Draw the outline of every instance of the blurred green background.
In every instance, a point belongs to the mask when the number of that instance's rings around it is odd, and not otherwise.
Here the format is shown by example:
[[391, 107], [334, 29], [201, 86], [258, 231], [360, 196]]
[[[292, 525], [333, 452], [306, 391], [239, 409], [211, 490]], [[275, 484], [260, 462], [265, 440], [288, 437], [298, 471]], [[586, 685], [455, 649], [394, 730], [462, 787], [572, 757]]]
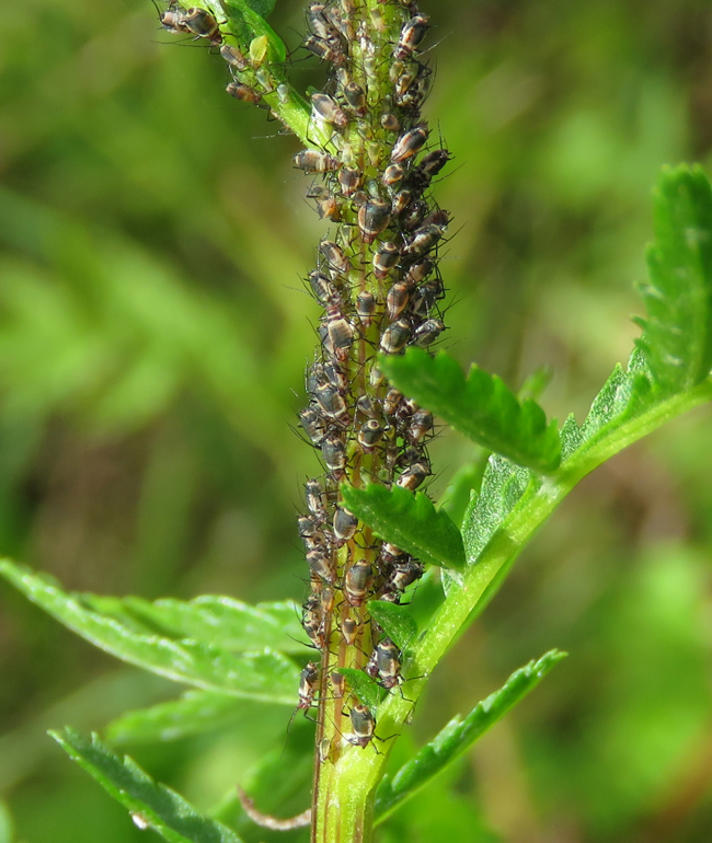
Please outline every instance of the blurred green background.
[[[302, 598], [304, 572], [294, 522], [304, 478], [317, 470], [315, 456], [288, 429], [303, 401], [303, 369], [314, 343], [315, 306], [301, 287], [323, 229], [301, 198], [307, 182], [289, 164], [297, 145], [259, 112], [225, 97], [226, 70], [209, 49], [162, 34], [150, 0], [24, 0], [3, 4], [0, 67], [0, 551], [57, 575], [70, 588], [152, 596], [224, 592], [248, 600]], [[712, 841], [712, 517], [709, 409], [677, 421], [589, 477], [530, 546], [496, 600], [442, 665], [399, 753], [432, 735], [454, 712], [467, 710], [521, 664], [555, 645], [572, 654], [529, 699], [445, 776], [382, 827], [382, 841]], [[422, 5], [433, 17], [435, 83], [428, 113], [456, 159], [435, 194], [455, 218], [442, 269], [452, 291], [445, 346], [464, 363], [474, 359], [516, 385], [543, 363], [556, 372], [542, 402], [553, 416], [575, 411], [579, 420], [615, 362], [626, 358], [637, 331], [629, 316], [640, 310], [632, 285], [644, 276], [644, 245], [651, 233], [650, 190], [661, 164], [693, 159], [712, 164], [712, 9], [704, 0], [594, 0], [590, 3], [444, 0]], [[120, 843], [143, 839], [120, 808], [62, 756], [43, 730], [69, 723], [88, 731], [122, 712], [174, 695], [177, 688], [113, 662], [52, 622], [3, 585], [0, 594], [0, 843]], [[287, 710], [245, 706], [225, 730], [177, 742], [125, 746], [143, 765], [206, 810], [222, 803], [266, 753], [275, 772], [291, 769], [264, 808], [285, 815], [306, 807], [309, 732], [299, 721], [286, 737]], [[473, 456], [462, 439], [443, 436], [433, 448], [436, 496], [460, 462]], [[302, 3], [279, 0], [274, 25], [294, 47], [303, 28]], [[318, 64], [299, 50], [293, 56], [300, 84], [320, 84]], [[278, 839], [237, 819], [248, 842]]]

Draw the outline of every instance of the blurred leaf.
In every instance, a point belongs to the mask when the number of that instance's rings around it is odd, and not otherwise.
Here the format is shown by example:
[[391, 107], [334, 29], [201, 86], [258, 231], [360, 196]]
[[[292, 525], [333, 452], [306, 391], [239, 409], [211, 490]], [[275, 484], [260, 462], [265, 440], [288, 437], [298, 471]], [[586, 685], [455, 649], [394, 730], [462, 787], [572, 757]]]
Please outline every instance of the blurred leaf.
[[172, 598], [161, 598], [153, 602], [136, 596], [118, 597], [82, 594], [82, 601], [99, 613], [112, 616], [127, 624], [137, 620], [146, 630], [173, 637], [186, 637], [214, 644], [228, 650], [243, 651], [254, 651], [268, 648], [285, 652], [303, 653], [307, 642], [300, 624], [298, 607], [291, 601], [261, 603], [253, 606], [226, 596], [214, 595], [201, 595], [188, 602]]
[[14, 836], [12, 819], [9, 810], [4, 802], [0, 802], [0, 843], [13, 843]]
[[639, 285], [648, 313], [647, 318], [637, 320], [644, 329], [638, 343], [645, 351], [655, 383], [666, 393], [683, 391], [692, 387], [708, 376], [712, 362], [712, 189], [700, 166], [663, 169], [655, 194], [654, 224], [655, 240], [648, 252], [649, 283]]
[[487, 464], [486, 458], [476, 462], [466, 463], [457, 470], [450, 481], [439, 503], [439, 509], [446, 512], [455, 524], [460, 524], [469, 505], [472, 494], [478, 492], [482, 481], [483, 474]]
[[241, 716], [242, 708], [234, 696], [208, 691], [188, 691], [178, 699], [162, 703], [143, 709], [126, 712], [109, 723], [104, 730], [105, 738], [112, 743], [133, 743], [178, 740], [185, 737], [221, 729]]
[[411, 797], [432, 778], [473, 744], [479, 737], [527, 694], [537, 686], [540, 681], [566, 654], [553, 649], [540, 658], [515, 671], [501, 688], [482, 701], [463, 719], [458, 714], [444, 728], [392, 777], [385, 777], [378, 788], [375, 807], [377, 822], [381, 822], [402, 802]]
[[482, 370], [473, 364], [466, 379], [457, 362], [443, 351], [432, 357], [424, 349], [411, 348], [402, 356], [379, 356], [379, 366], [396, 387], [423, 406], [442, 417], [449, 425], [489, 450], [499, 453], [522, 465], [544, 472], [555, 470], [560, 460], [560, 445], [556, 422], [547, 423], [544, 412], [534, 401], [526, 400], [521, 404], [501, 379]]
[[49, 733], [72, 758], [107, 791], [111, 797], [129, 810], [133, 822], [140, 829], [151, 828], [171, 843], [240, 843], [240, 839], [224, 825], [201, 815], [179, 794], [166, 786], [156, 782], [128, 756], [124, 756], [123, 760], [114, 754], [93, 734], [90, 740], [68, 727], [60, 732], [53, 731]]
[[349, 687], [349, 691], [356, 695], [362, 704], [373, 710], [377, 709], [386, 692], [378, 683], [362, 670], [358, 669], [339, 667], [338, 672], [345, 677]]
[[376, 621], [390, 639], [403, 651], [415, 637], [418, 631], [417, 624], [409, 607], [395, 604], [385, 601], [374, 600], [368, 602], [368, 610], [372, 619]]
[[298, 679], [296, 668], [288, 659], [279, 653], [266, 650], [260, 653], [235, 655], [213, 646], [188, 639], [176, 640], [138, 634], [115, 620], [84, 608], [81, 604], [81, 597], [65, 593], [52, 579], [6, 560], [0, 560], [0, 574], [31, 600], [70, 629], [91, 643], [118, 658], [172, 680], [228, 694], [292, 706]]
[[341, 490], [344, 502], [351, 512], [371, 527], [381, 538], [398, 546], [424, 563], [456, 569], [462, 568], [465, 562], [462, 541], [459, 531], [446, 512], [436, 509], [428, 497], [422, 492], [413, 493], [396, 485], [389, 489], [377, 484], [370, 484], [364, 489], [359, 489], [343, 483]]

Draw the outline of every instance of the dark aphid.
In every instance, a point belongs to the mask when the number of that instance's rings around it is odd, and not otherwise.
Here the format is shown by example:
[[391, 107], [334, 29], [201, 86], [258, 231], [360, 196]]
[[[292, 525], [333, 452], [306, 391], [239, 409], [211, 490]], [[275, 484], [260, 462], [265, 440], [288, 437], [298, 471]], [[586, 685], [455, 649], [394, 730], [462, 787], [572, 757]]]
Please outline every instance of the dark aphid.
[[342, 392], [346, 392], [348, 385], [348, 381], [346, 375], [336, 362], [332, 360], [327, 360], [322, 365], [322, 371], [326, 381], [334, 387]]
[[323, 617], [327, 615], [333, 610], [334, 602], [334, 591], [332, 588], [324, 587], [321, 588], [319, 596], [320, 600], [320, 606]]
[[396, 216], [400, 215], [406, 208], [409, 204], [412, 198], [412, 191], [405, 189], [400, 191], [393, 197], [392, 206], [392, 214]]
[[304, 630], [312, 642], [318, 649], [322, 649], [325, 642], [324, 638], [322, 616], [319, 607], [320, 603], [319, 599], [316, 595], [312, 594], [303, 605], [301, 622]]
[[425, 155], [420, 162], [416, 169], [419, 174], [428, 178], [428, 180], [440, 172], [450, 159], [450, 155], [448, 151], [444, 149], [436, 149]]
[[382, 407], [384, 414], [389, 416], [395, 413], [403, 398], [402, 393], [394, 388], [388, 390], [382, 402]]
[[306, 538], [314, 536], [318, 531], [318, 526], [315, 520], [305, 515], [303, 515], [298, 518], [299, 537]]
[[398, 163], [407, 159], [416, 154], [423, 146], [427, 139], [429, 131], [425, 124], [419, 124], [399, 137], [393, 148], [391, 155], [391, 162]]
[[367, 109], [367, 104], [366, 95], [362, 87], [353, 81], [349, 81], [343, 86], [342, 91], [344, 97], [350, 109], [358, 116], [365, 116]]
[[394, 99], [397, 105], [402, 106], [406, 104], [411, 105], [410, 98], [408, 94], [419, 77], [419, 71], [417, 66], [412, 65], [403, 68], [395, 77], [393, 81], [394, 85]]
[[302, 410], [299, 414], [300, 424], [309, 439], [314, 446], [319, 446], [324, 437], [325, 433], [322, 414], [313, 406], [311, 405]]
[[309, 661], [300, 674], [298, 697], [299, 696], [298, 710], [305, 710], [311, 707], [318, 685], [319, 673], [318, 664]]
[[411, 285], [404, 281], [399, 281], [392, 285], [387, 294], [386, 299], [387, 314], [390, 321], [395, 321], [407, 306], [410, 299], [411, 289]]
[[304, 47], [323, 61], [327, 61], [332, 63], [337, 66], [345, 62], [347, 57], [341, 46], [332, 42], [321, 39], [313, 35], [309, 35], [304, 42]]
[[394, 590], [385, 592], [378, 597], [379, 600], [395, 604], [399, 604], [401, 599], [401, 594], [397, 591]]
[[306, 559], [312, 575], [319, 577], [329, 584], [333, 583], [334, 577], [331, 555], [325, 550], [320, 548], [316, 548], [306, 554]]
[[346, 446], [342, 439], [335, 435], [330, 435], [325, 437], [321, 444], [321, 450], [323, 458], [328, 470], [336, 473], [344, 470], [346, 463]]
[[253, 88], [248, 85], [239, 82], [233, 81], [226, 86], [226, 92], [231, 96], [243, 102], [254, 104], [259, 103], [262, 98], [261, 94]]
[[439, 225], [433, 224], [427, 224], [417, 229], [413, 234], [412, 238], [403, 250], [403, 255], [414, 255], [418, 256], [424, 254], [430, 250], [436, 245], [443, 235], [443, 229]]
[[368, 590], [371, 584], [373, 575], [372, 568], [369, 562], [365, 560], [360, 560], [355, 563], [346, 570], [344, 577], [344, 590], [346, 598], [349, 604], [353, 606], [360, 606], [366, 601], [368, 594]]
[[355, 167], [343, 166], [338, 174], [338, 179], [343, 195], [347, 197], [354, 195], [361, 185], [362, 179], [362, 172]]
[[364, 450], [370, 450], [381, 440], [385, 432], [383, 425], [376, 418], [370, 418], [360, 428], [357, 434], [357, 441]]
[[319, 251], [326, 261], [330, 270], [340, 275], [346, 275], [352, 267], [343, 250], [337, 243], [327, 240], [322, 240], [319, 245]]
[[401, 123], [396, 115], [391, 113], [384, 113], [380, 119], [381, 126], [387, 131], [394, 132], [394, 133], [400, 131], [401, 127]]
[[341, 216], [341, 211], [339, 202], [335, 199], [327, 187], [322, 185], [312, 185], [308, 190], [306, 194], [306, 198], [315, 200], [316, 204], [316, 208], [320, 218], [338, 222]]
[[347, 409], [346, 403], [339, 390], [330, 384], [320, 384], [315, 391], [314, 397], [319, 407], [325, 416], [336, 419], [340, 418], [346, 413]]
[[352, 200], [352, 205], [354, 209], [359, 209], [363, 207], [369, 200], [369, 195], [364, 189], [360, 189], [353, 193]]
[[376, 300], [373, 294], [368, 291], [363, 291], [358, 294], [356, 301], [356, 311], [359, 319], [366, 328], [370, 325], [375, 313], [376, 305]]
[[375, 648], [363, 669], [365, 673], [373, 679], [378, 679], [378, 673], [377, 654]]
[[321, 3], [313, 3], [308, 4], [307, 13], [307, 22], [310, 30], [319, 39], [330, 42], [335, 39], [338, 41], [338, 34], [331, 23], [327, 18], [325, 14], [325, 5]]
[[382, 385], [385, 381], [385, 377], [379, 368], [374, 366], [371, 370], [369, 374], [369, 383], [372, 388], [376, 389]]
[[349, 119], [345, 112], [329, 95], [319, 92], [311, 95], [312, 104], [313, 108], [321, 117], [325, 121], [334, 125], [338, 128], [343, 129], [348, 125]]
[[183, 15], [183, 23], [187, 30], [197, 37], [209, 39], [213, 44], [218, 44], [222, 43], [222, 38], [217, 21], [213, 15], [206, 10], [194, 7], [190, 7]]
[[423, 439], [433, 428], [434, 422], [432, 413], [423, 409], [417, 409], [409, 421], [408, 434], [410, 440], [416, 443], [420, 443]]
[[332, 671], [329, 677], [332, 688], [333, 697], [336, 699], [342, 699], [345, 693], [345, 677], [337, 671]]
[[312, 271], [309, 276], [309, 282], [315, 297], [322, 305], [334, 299], [338, 293], [328, 277], [317, 271]]
[[393, 354], [398, 353], [404, 349], [411, 335], [411, 327], [409, 322], [404, 319], [399, 319], [387, 327], [382, 334], [380, 342], [380, 349], [385, 352]]
[[344, 352], [348, 350], [354, 342], [355, 334], [355, 329], [344, 317], [329, 318], [326, 324], [328, 341], [334, 353]]
[[391, 241], [386, 241], [381, 246], [378, 251], [374, 254], [373, 261], [374, 272], [377, 278], [381, 279], [385, 278], [393, 267], [396, 266], [400, 257], [400, 251], [397, 245]]
[[418, 14], [405, 23], [402, 29], [398, 44], [394, 52], [395, 59], [404, 59], [411, 56], [422, 40], [426, 33], [429, 26], [429, 17], [426, 15]]
[[379, 416], [379, 410], [374, 401], [368, 394], [363, 394], [356, 400], [356, 407], [357, 411], [366, 416], [373, 418]]
[[405, 280], [413, 284], [420, 284], [430, 273], [434, 269], [435, 265], [433, 261], [427, 258], [426, 258], [410, 266], [406, 275]]
[[349, 646], [353, 645], [356, 639], [359, 623], [351, 617], [345, 617], [341, 623], [341, 630], [345, 643]]
[[349, 712], [352, 730], [352, 734], [346, 737], [347, 741], [353, 745], [364, 748], [370, 743], [373, 738], [376, 725], [376, 721], [369, 709], [365, 705], [359, 704], [354, 704]]
[[333, 525], [333, 531], [336, 538], [341, 542], [345, 542], [351, 539], [355, 534], [358, 524], [358, 519], [346, 509], [341, 507], [337, 507], [334, 512]]
[[249, 60], [247, 58], [237, 47], [227, 44], [223, 44], [220, 49], [220, 55], [226, 62], [231, 67], [238, 71], [244, 71], [250, 68]]
[[404, 591], [410, 584], [421, 578], [424, 572], [423, 566], [418, 562], [410, 557], [405, 557], [405, 559], [396, 563], [390, 575], [388, 583], [390, 587], [400, 592]]
[[445, 328], [445, 324], [439, 319], [430, 318], [417, 327], [412, 342], [414, 344], [423, 347], [427, 346], [436, 340]]
[[404, 178], [405, 170], [400, 164], [394, 164], [387, 166], [382, 175], [382, 183], [388, 187], [392, 187], [400, 182]]
[[328, 504], [328, 496], [317, 479], [311, 479], [306, 482], [305, 487], [305, 498], [309, 511], [319, 522], [325, 521]]
[[358, 222], [359, 228], [366, 242], [371, 243], [378, 235], [382, 231], [387, 227], [390, 221], [391, 204], [387, 201], [378, 199], [373, 199], [366, 202], [358, 211]]
[[408, 206], [401, 216], [399, 220], [401, 228], [407, 231], [413, 231], [419, 227], [422, 223], [429, 210], [427, 202], [422, 199], [416, 199]]
[[340, 165], [339, 159], [320, 150], [314, 149], [307, 149], [297, 152], [293, 157], [293, 163], [296, 168], [307, 172], [316, 173], [320, 173], [337, 170]]
[[401, 652], [393, 642], [389, 639], [385, 638], [377, 644], [374, 652], [376, 663], [377, 674], [380, 679], [380, 685], [387, 690], [402, 684], [403, 680], [401, 673]]
[[431, 473], [430, 466], [424, 462], [416, 462], [405, 469], [399, 477], [397, 481], [397, 485], [412, 491], [419, 487], [422, 483]]
[[339, 0], [339, 2], [331, 3], [326, 11], [326, 15], [333, 25], [343, 37], [347, 43], [351, 43], [355, 38], [355, 34], [352, 23], [354, 16], [354, 7], [351, 0]]
[[182, 9], [169, 8], [169, 9], [160, 14], [160, 22], [163, 28], [173, 33], [189, 33], [190, 31], [185, 23], [185, 17], [186, 11]]
[[401, 560], [406, 558], [406, 555], [402, 549], [392, 543], [387, 542], [383, 542], [380, 552], [380, 559], [384, 566], [392, 565]]

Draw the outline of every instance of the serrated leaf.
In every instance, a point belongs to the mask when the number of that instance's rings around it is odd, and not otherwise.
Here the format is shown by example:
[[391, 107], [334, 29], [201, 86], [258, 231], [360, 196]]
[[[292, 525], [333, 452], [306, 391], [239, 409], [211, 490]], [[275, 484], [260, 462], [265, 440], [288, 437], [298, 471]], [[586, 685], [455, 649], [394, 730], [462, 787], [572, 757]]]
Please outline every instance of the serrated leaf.
[[384, 601], [375, 600], [368, 602], [367, 606], [372, 619], [382, 628], [385, 633], [397, 646], [401, 651], [405, 650], [417, 635], [418, 629], [417, 624], [410, 611], [406, 606], [399, 605]]
[[350, 668], [339, 668], [337, 672], [344, 676], [349, 687], [349, 691], [356, 695], [362, 704], [375, 711], [384, 697], [386, 692], [378, 683], [362, 670]]
[[377, 822], [382, 821], [399, 805], [414, 794], [467, 749], [488, 729], [527, 694], [536, 687], [541, 680], [566, 654], [560, 651], [553, 650], [512, 673], [503, 686], [478, 704], [464, 719], [459, 716], [454, 717], [444, 728], [392, 777], [385, 777], [377, 791], [375, 809]]
[[120, 659], [175, 681], [183, 682], [203, 689], [293, 706], [298, 677], [295, 665], [281, 654], [267, 650], [257, 653], [237, 655], [208, 644], [188, 639], [175, 640], [136, 633], [116, 620], [85, 608], [80, 597], [64, 592], [54, 580], [6, 560], [0, 560], [0, 574], [40, 607], [89, 642]]
[[371, 527], [381, 538], [398, 546], [424, 563], [456, 569], [462, 568], [465, 561], [461, 535], [459, 531], [446, 512], [436, 509], [428, 497], [422, 491], [415, 494], [396, 485], [389, 489], [377, 484], [371, 484], [364, 489], [358, 489], [343, 483], [341, 490], [346, 507], [355, 515]]
[[178, 740], [186, 737], [220, 729], [241, 718], [244, 707], [234, 696], [203, 690], [187, 692], [178, 699], [165, 702], [143, 709], [126, 712], [109, 723], [104, 730], [105, 737], [112, 743], [134, 743]]
[[398, 389], [444, 419], [451, 426], [487, 449], [505, 456], [517, 463], [544, 472], [554, 471], [560, 461], [560, 444], [556, 421], [547, 422], [544, 411], [531, 399], [521, 403], [501, 379], [484, 371], [473, 365], [466, 379], [457, 361], [442, 351], [433, 357], [423, 349], [411, 348], [402, 356], [379, 356], [379, 367]]
[[117, 597], [82, 593], [81, 600], [88, 607], [102, 614], [111, 616], [128, 626], [133, 625], [137, 631], [151, 632], [176, 638], [193, 638], [233, 651], [252, 651], [268, 648], [285, 652], [303, 652], [307, 642], [299, 621], [299, 608], [291, 601], [261, 603], [252, 606], [226, 596], [202, 595], [190, 601], [167, 598], [149, 601], [137, 596]]
[[71, 758], [75, 761], [104, 788], [111, 797], [129, 810], [133, 822], [141, 829], [151, 828], [171, 843], [240, 843], [240, 838], [227, 827], [198, 813], [195, 808], [176, 792], [164, 785], [156, 782], [128, 756], [121, 758], [116, 755], [93, 734], [90, 739], [69, 728], [49, 732]]
[[648, 252], [649, 283], [639, 286], [649, 315], [644, 319], [637, 320], [644, 330], [638, 342], [644, 350], [655, 382], [666, 394], [687, 390], [706, 378], [712, 366], [712, 189], [701, 168], [684, 166], [664, 169], [655, 192], [654, 213], [654, 241]]

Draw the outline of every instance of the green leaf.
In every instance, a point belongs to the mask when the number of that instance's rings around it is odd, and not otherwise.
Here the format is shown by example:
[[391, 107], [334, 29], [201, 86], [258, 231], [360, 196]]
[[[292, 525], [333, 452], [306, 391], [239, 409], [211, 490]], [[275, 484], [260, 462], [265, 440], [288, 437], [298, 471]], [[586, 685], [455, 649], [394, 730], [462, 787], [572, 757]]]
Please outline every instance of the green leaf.
[[501, 379], [482, 370], [473, 364], [466, 379], [457, 361], [442, 351], [433, 357], [423, 349], [411, 348], [402, 356], [379, 356], [379, 366], [397, 388], [423, 406], [442, 417], [449, 425], [488, 449], [505, 456], [522, 465], [544, 472], [554, 471], [560, 461], [560, 444], [556, 422], [547, 423], [543, 410], [531, 399], [521, 403]]
[[344, 676], [347, 682], [349, 689], [360, 701], [364, 705], [373, 711], [377, 709], [386, 692], [378, 683], [362, 670], [350, 668], [339, 668], [337, 672]]
[[712, 188], [701, 168], [684, 166], [664, 169], [655, 192], [654, 215], [654, 241], [648, 252], [649, 283], [639, 286], [649, 315], [638, 321], [644, 329], [638, 343], [644, 350], [655, 382], [665, 394], [689, 389], [708, 377], [712, 363]]
[[286, 652], [303, 653], [307, 642], [299, 621], [299, 609], [293, 601], [262, 603], [252, 606], [226, 596], [202, 595], [188, 602], [165, 597], [152, 602], [136, 596], [121, 597], [101, 596], [83, 593], [80, 598], [86, 606], [104, 615], [111, 616], [128, 626], [133, 624], [137, 630], [156, 633], [176, 638], [192, 638], [235, 651], [252, 651], [269, 648]]
[[110, 796], [129, 810], [133, 822], [140, 828], [150, 828], [157, 832], [169, 843], [240, 843], [240, 839], [223, 824], [203, 816], [179, 794], [162, 784], [156, 782], [128, 756], [118, 757], [93, 734], [90, 740], [68, 727], [61, 731], [49, 732], [71, 758], [75, 761], [105, 789]]
[[177, 740], [190, 736], [221, 729], [242, 717], [244, 707], [234, 696], [208, 691], [187, 691], [178, 699], [165, 702], [143, 709], [126, 712], [109, 723], [103, 731], [110, 743], [134, 743]]
[[381, 538], [398, 546], [424, 563], [456, 569], [462, 568], [464, 564], [464, 551], [459, 531], [446, 512], [436, 510], [429, 498], [422, 492], [414, 493], [394, 485], [390, 490], [377, 484], [371, 484], [364, 489], [358, 489], [343, 483], [341, 490], [346, 507], [355, 515], [371, 527]]
[[122, 660], [158, 674], [174, 681], [183, 682], [200, 688], [292, 706], [298, 679], [297, 671], [292, 662], [279, 653], [267, 650], [258, 653], [235, 655], [212, 645], [188, 639], [174, 640], [137, 633], [116, 620], [85, 608], [79, 596], [65, 593], [51, 577], [37, 574], [8, 560], [0, 560], [0, 574], [31, 600], [67, 627], [98, 647]]
[[[220, 5], [233, 33], [245, 47], [254, 39], [260, 37], [266, 37], [272, 52], [271, 61], [281, 63], [286, 60], [286, 47], [283, 41], [266, 21], [263, 15], [269, 13], [275, 4], [270, 0], [219, 0]], [[266, 7], [268, 12], [262, 12]]]
[[458, 714], [427, 744], [391, 778], [386, 776], [377, 790], [375, 809], [377, 822], [381, 822], [400, 804], [411, 797], [456, 758], [466, 750], [489, 728], [525, 696], [538, 685], [541, 680], [566, 654], [560, 651], [552, 650], [513, 673], [501, 688], [482, 701], [463, 719]]
[[481, 458], [477, 462], [467, 463], [460, 467], [452, 477], [439, 503], [439, 508], [446, 512], [456, 524], [461, 524], [462, 520], [470, 502], [473, 492], [478, 493], [487, 463], [487, 458]]
[[397, 646], [401, 651], [405, 650], [412, 640], [416, 637], [418, 630], [417, 623], [408, 607], [384, 601], [375, 600], [368, 602], [368, 610], [372, 619], [382, 628], [385, 633]]

